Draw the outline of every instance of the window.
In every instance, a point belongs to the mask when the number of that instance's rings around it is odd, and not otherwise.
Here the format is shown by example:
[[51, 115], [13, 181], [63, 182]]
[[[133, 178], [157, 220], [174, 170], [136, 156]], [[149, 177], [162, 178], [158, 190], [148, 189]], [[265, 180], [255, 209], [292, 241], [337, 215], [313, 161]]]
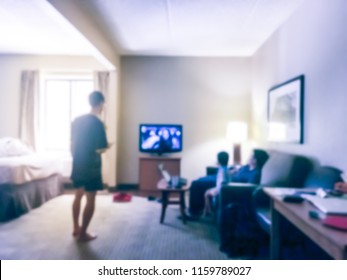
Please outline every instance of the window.
[[42, 117], [41, 121], [42, 129], [43, 147], [45, 151], [66, 152], [70, 150], [70, 138], [71, 122], [77, 117], [90, 111], [90, 107], [88, 101], [88, 96], [94, 88], [93, 78], [90, 74], [89, 76], [75, 77], [70, 76], [60, 77], [48, 76], [44, 78], [43, 88], [42, 109]]

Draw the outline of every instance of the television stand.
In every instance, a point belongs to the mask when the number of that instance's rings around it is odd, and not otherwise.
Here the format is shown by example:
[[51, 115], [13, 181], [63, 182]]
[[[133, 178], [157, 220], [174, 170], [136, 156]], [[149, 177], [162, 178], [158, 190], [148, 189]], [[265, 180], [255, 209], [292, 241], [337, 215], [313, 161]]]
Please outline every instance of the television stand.
[[157, 185], [160, 179], [162, 179], [162, 175], [159, 169], [158, 170], [158, 165], [162, 163], [164, 167], [171, 175], [175, 175], [180, 176], [180, 164], [181, 158], [173, 157], [166, 157], [153, 156], [149, 157], [139, 157], [139, 189], [143, 191], [153, 192], [158, 193]]

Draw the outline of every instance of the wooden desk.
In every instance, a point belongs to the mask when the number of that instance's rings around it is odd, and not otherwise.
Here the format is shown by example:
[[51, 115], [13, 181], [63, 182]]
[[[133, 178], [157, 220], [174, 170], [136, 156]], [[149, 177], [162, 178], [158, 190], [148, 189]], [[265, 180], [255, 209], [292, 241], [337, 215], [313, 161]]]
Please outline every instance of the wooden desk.
[[318, 210], [312, 205], [309, 202], [305, 201], [299, 204], [283, 202], [281, 198], [285, 195], [290, 194], [297, 190], [300, 191], [300, 189], [276, 188], [264, 188], [264, 191], [272, 198], [272, 221], [270, 243], [270, 251], [271, 259], [279, 259], [281, 246], [280, 225], [279, 221], [281, 215], [289, 221], [296, 227], [312, 240], [320, 247], [335, 259], [347, 259], [347, 232], [331, 229], [322, 225], [320, 221], [310, 218], [308, 214], [310, 210]]

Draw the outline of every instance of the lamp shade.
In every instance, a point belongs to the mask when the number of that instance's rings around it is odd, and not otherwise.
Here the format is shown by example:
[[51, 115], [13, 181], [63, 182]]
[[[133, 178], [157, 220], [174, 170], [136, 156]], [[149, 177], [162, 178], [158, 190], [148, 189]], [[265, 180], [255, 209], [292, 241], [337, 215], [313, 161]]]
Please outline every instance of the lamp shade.
[[232, 121], [234, 122], [229, 122], [227, 126], [227, 139], [231, 141], [233, 143], [242, 143], [242, 142], [247, 140], [248, 134], [248, 128], [246, 123], [237, 121]]

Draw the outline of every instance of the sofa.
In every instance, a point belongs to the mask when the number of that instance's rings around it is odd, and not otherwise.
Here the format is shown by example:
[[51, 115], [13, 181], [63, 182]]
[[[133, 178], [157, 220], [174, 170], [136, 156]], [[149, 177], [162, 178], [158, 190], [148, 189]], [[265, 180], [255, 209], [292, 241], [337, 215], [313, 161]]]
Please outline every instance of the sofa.
[[[266, 238], [270, 232], [271, 226], [271, 215], [270, 200], [263, 190], [263, 187], [326, 188], [332, 188], [335, 182], [342, 180], [340, 170], [336, 168], [327, 166], [321, 166], [316, 159], [294, 154], [278, 151], [268, 151], [269, 158], [263, 167], [261, 177], [260, 185], [250, 184], [229, 183], [222, 187], [219, 200], [220, 205], [219, 216], [219, 228], [221, 244], [221, 250], [229, 254], [234, 250], [238, 250], [236, 254], [243, 250], [247, 253], [245, 248], [242, 249], [242, 240], [249, 247], [253, 249], [259, 244], [250, 244], [256, 239]], [[241, 231], [241, 234], [235, 235], [235, 231]], [[294, 233], [291, 241], [297, 239]], [[235, 249], [235, 244], [238, 244], [238, 249]], [[241, 235], [241, 240], [237, 238]]]

